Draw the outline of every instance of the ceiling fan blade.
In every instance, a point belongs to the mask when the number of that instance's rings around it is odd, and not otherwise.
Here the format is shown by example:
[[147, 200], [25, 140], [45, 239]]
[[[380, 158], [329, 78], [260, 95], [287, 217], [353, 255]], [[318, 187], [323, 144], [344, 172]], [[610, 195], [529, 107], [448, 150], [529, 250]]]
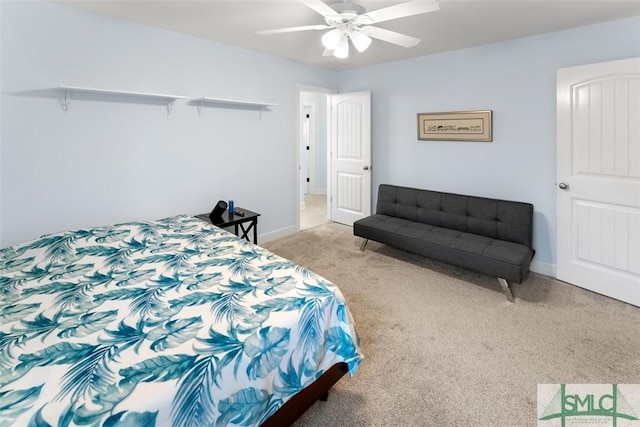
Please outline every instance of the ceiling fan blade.
[[340, 18], [339, 14], [329, 6], [321, 0], [298, 0], [321, 15], [325, 17], [335, 17]]
[[306, 26], [302, 26], [285, 28], [278, 29], [268, 30], [257, 31], [256, 34], [262, 35], [273, 34], [286, 33], [291, 32], [311, 30], [322, 30], [327, 29], [332, 27], [325, 25], [310, 25]]
[[372, 24], [409, 16], [430, 12], [439, 10], [439, 2], [434, 0], [414, 0], [402, 3], [369, 12], [359, 15], [355, 22], [362, 24]]
[[417, 38], [405, 35], [397, 32], [384, 29], [377, 27], [368, 26], [360, 28], [362, 32], [370, 37], [407, 48], [409, 48], [417, 45], [421, 40]]

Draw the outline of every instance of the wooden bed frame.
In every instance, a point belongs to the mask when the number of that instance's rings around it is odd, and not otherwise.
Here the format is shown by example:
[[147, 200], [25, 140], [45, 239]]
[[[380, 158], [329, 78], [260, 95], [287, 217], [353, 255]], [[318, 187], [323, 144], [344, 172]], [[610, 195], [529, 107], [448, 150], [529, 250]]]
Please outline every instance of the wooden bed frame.
[[330, 368], [315, 381], [310, 385], [301, 391], [288, 401], [260, 426], [263, 427], [275, 427], [290, 426], [318, 400], [326, 401], [328, 397], [328, 393], [331, 388], [348, 370], [348, 364], [341, 362], [334, 365]]

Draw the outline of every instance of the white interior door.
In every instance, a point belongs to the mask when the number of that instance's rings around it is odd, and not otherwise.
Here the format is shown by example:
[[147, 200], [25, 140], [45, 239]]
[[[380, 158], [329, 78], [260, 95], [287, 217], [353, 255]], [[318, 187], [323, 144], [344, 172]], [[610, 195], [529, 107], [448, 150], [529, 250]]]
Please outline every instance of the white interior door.
[[340, 223], [352, 226], [356, 220], [370, 215], [371, 211], [371, 93], [367, 92], [360, 92], [331, 95], [331, 171], [330, 175], [331, 187], [331, 220]]
[[558, 224], [557, 241], [557, 278], [562, 280], [640, 307], [640, 58], [624, 60], [562, 69], [557, 72], [557, 149], [558, 159], [557, 220]]

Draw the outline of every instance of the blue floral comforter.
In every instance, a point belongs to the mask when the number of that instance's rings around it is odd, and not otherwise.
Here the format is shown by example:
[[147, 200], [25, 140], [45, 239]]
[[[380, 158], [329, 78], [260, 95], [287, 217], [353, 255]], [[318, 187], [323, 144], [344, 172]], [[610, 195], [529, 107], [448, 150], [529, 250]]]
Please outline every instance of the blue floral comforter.
[[353, 376], [362, 358], [357, 333], [339, 288], [316, 274], [203, 221], [184, 215], [156, 221], [133, 223], [54, 234], [0, 252], [0, 425], [61, 426], [75, 425], [98, 426], [181, 426], [258, 425], [275, 412], [280, 406], [335, 363], [346, 361]]

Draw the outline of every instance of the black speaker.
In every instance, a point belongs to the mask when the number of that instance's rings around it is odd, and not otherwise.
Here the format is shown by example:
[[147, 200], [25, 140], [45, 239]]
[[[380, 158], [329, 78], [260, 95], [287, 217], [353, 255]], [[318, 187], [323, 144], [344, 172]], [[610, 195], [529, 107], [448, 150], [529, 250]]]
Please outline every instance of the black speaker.
[[227, 204], [225, 201], [221, 200], [217, 202], [217, 203], [211, 212], [209, 216], [210, 220], [214, 223], [224, 222], [222, 220], [222, 215], [227, 208]]

